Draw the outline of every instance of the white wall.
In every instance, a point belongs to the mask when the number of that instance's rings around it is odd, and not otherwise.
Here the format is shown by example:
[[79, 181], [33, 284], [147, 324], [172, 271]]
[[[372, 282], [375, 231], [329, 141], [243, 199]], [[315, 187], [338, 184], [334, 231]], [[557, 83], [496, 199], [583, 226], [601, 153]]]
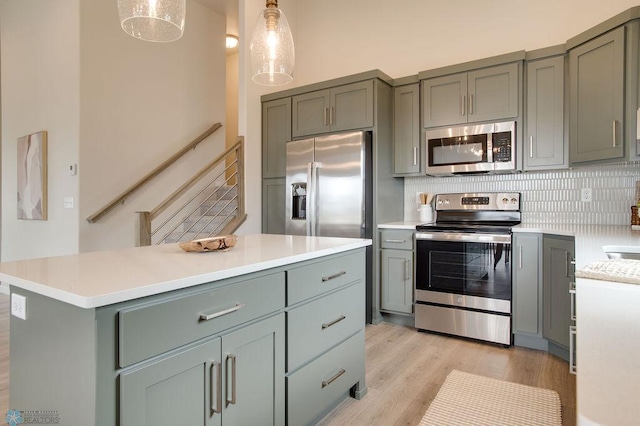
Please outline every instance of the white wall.
[[[246, 118], [244, 131], [250, 144], [260, 137], [260, 95], [378, 68], [393, 78], [414, 75], [421, 71], [520, 50], [531, 50], [560, 44], [583, 31], [637, 4], [637, 0], [562, 0], [515, 1], [511, 0], [459, 0], [447, 1], [397, 0], [392, 2], [379, 0], [298, 0], [278, 3], [292, 23], [296, 55], [294, 82], [290, 85], [278, 88], [260, 89], [252, 82], [248, 71], [244, 73], [246, 89], [244, 96]], [[249, 22], [241, 26], [250, 36], [259, 8], [264, 2], [257, 0], [243, 0], [239, 14], [247, 13]], [[247, 191], [259, 200], [260, 188], [260, 176], [258, 170], [250, 170], [247, 175]], [[260, 229], [260, 215], [250, 215], [243, 231], [256, 231]], [[255, 156], [259, 156], [259, 145], [255, 145]], [[251, 164], [260, 166], [256, 159]], [[248, 47], [245, 34], [245, 51]], [[241, 51], [241, 68], [244, 59]]]
[[[67, 165], [77, 161], [79, 140], [79, 0], [54, 1], [22, 0], [0, 2], [0, 38], [2, 101], [2, 238], [1, 256], [3, 261], [71, 253], [78, 251], [78, 209], [63, 209], [63, 198], [69, 196], [78, 197], [78, 176], [68, 176]], [[42, 130], [48, 130], [48, 190], [49, 204], [47, 221], [17, 220], [17, 155], [16, 146], [18, 138]]]
[[80, 141], [80, 251], [134, 246], [135, 212], [151, 210], [218, 153], [224, 150], [225, 129], [221, 129], [188, 154], [178, 163], [97, 223], [89, 224], [85, 219], [121, 193], [216, 122], [225, 124], [225, 96], [226, 56], [224, 43], [226, 22], [225, 17], [195, 1], [188, 1], [185, 31], [182, 38], [172, 43], [151, 43], [137, 40], [120, 29], [115, 0], [81, 3], [80, 30]]

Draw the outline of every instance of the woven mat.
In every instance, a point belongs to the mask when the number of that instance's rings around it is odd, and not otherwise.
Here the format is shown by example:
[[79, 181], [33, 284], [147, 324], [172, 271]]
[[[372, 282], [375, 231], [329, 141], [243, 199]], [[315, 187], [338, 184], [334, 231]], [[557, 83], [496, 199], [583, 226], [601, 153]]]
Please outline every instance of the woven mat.
[[609, 259], [607, 260], [593, 262], [589, 264], [581, 270], [576, 271], [576, 277], [610, 281], [634, 284], [640, 284], [640, 260], [626, 259]]
[[555, 391], [503, 381], [458, 371], [453, 369], [447, 377], [444, 383], [422, 419], [419, 425], [528, 425], [537, 426], [548, 425], [561, 426], [561, 405], [559, 395]]

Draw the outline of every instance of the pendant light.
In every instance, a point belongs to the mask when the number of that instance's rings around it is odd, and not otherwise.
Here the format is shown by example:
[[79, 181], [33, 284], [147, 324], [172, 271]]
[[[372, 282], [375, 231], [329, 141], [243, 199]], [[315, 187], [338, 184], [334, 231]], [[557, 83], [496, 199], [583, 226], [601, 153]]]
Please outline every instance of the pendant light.
[[257, 84], [269, 86], [277, 86], [290, 83], [293, 79], [293, 72], [295, 60], [294, 44], [290, 28], [284, 13], [279, 9], [277, 0], [266, 0], [266, 8], [259, 14], [250, 43], [250, 50], [251, 64], [253, 75], [252, 80]]
[[122, 29], [127, 33], [136, 38], [147, 41], [156, 42], [170, 42], [179, 39], [183, 34], [185, 22], [186, 6], [186, 0], [118, 0], [118, 8]]

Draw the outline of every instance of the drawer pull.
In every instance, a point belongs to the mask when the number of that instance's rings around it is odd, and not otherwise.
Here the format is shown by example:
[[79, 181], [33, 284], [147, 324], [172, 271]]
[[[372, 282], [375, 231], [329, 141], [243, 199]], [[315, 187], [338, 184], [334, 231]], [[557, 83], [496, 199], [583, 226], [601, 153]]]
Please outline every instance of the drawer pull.
[[200, 320], [206, 321], [237, 311], [245, 306], [245, 304], [236, 304], [236, 305], [228, 309], [210, 314], [200, 314]]
[[385, 239], [384, 242], [387, 243], [397, 243], [401, 244], [406, 243], [406, 240], [394, 239]]
[[333, 382], [336, 380], [346, 372], [347, 371], [343, 369], [339, 369], [341, 370], [335, 375], [328, 380], [324, 381], [322, 381], [322, 388], [324, 388], [328, 386]]
[[328, 323], [323, 323], [322, 325], [322, 329], [325, 329], [330, 327], [347, 318], [343, 315], [341, 315], [341, 316], [334, 320]]
[[337, 273], [329, 276], [322, 277], [322, 282], [330, 281], [331, 280], [339, 277], [346, 274], [346, 271], [341, 271]]
[[[231, 391], [230, 393], [227, 384], [227, 404], [236, 404], [236, 355], [227, 355], [227, 380], [229, 380], [229, 376], [231, 377]], [[229, 366], [229, 361], [231, 361], [231, 374], [229, 375], [228, 368]], [[229, 399], [229, 395], [231, 396]]]
[[212, 362], [211, 366], [210, 375], [210, 382], [211, 390], [210, 388], [211, 407], [212, 415], [215, 413], [221, 413], [222, 405], [222, 364], [219, 362]]
[[572, 374], [576, 374], [577, 370], [576, 357], [576, 344], [577, 330], [575, 326], [570, 326], [570, 337], [569, 344], [570, 342], [569, 355], [570, 358], [569, 363], [569, 372]]

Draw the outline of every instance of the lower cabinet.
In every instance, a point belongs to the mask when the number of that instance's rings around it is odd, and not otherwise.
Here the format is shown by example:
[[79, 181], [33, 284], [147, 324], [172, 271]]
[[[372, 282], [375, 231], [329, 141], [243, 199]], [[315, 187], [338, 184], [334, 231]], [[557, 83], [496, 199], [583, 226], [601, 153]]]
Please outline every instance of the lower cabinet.
[[286, 216], [285, 207], [285, 197], [286, 193], [285, 188], [285, 178], [262, 179], [262, 233], [271, 234], [285, 234], [285, 228]]
[[413, 290], [414, 286], [413, 273], [413, 231], [405, 230], [382, 230], [381, 235], [381, 263], [380, 272], [381, 300], [380, 305], [382, 311], [404, 313], [409, 314], [413, 313]]
[[512, 310], [514, 341], [515, 345], [548, 351], [564, 359], [569, 360], [571, 314], [570, 283], [574, 281], [574, 268], [573, 264], [575, 249], [574, 237], [528, 233], [514, 233], [513, 240], [513, 291]]
[[275, 425], [284, 423], [284, 385], [281, 380], [284, 375], [284, 313], [270, 318], [206, 342], [164, 357], [148, 364], [123, 373], [120, 377], [120, 425], [188, 425], [252, 424]]

